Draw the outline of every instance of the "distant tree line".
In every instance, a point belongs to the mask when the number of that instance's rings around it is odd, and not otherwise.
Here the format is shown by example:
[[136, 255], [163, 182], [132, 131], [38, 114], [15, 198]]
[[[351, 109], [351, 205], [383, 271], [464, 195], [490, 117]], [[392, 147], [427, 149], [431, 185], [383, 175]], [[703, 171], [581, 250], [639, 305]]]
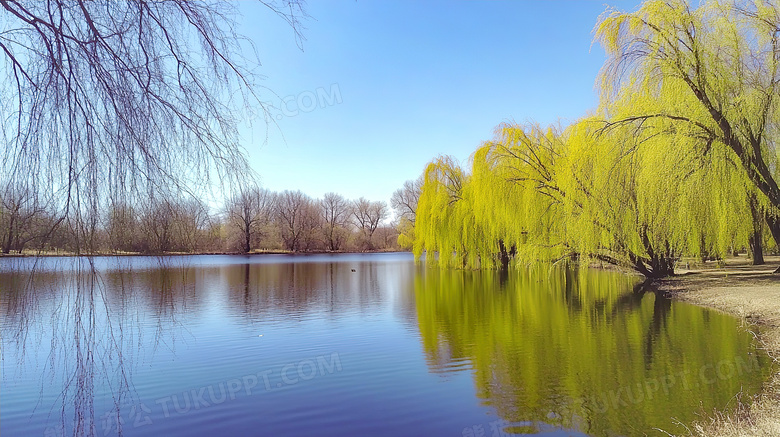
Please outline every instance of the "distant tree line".
[[373, 251], [398, 249], [398, 225], [389, 221], [389, 212], [386, 202], [363, 199], [349, 200], [336, 193], [327, 193], [320, 199], [313, 198], [300, 191], [273, 192], [256, 186], [239, 188], [218, 207], [210, 206], [183, 191], [169, 195], [152, 195], [146, 200], [108, 200], [100, 213], [85, 220], [73, 221], [63, 220], [58, 213], [61, 209], [54, 195], [46, 195], [30, 186], [5, 183], [0, 198], [0, 250], [3, 254], [59, 251], [77, 253], [137, 253], [141, 254], [276, 251], [306, 252], [323, 251]]

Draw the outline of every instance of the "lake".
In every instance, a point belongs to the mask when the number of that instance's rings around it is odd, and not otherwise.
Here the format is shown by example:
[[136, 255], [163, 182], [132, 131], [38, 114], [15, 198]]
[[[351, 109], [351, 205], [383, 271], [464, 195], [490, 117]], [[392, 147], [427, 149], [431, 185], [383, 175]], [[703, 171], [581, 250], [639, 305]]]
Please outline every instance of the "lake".
[[502, 436], [520, 434], [560, 436], [666, 435], [659, 431], [680, 432], [703, 414], [732, 407], [738, 394], [755, 394], [771, 372], [770, 362], [737, 319], [717, 312], [670, 300], [643, 290], [635, 277], [607, 271], [539, 268], [507, 272], [442, 270], [415, 264], [410, 253], [377, 254], [133, 257], [65, 258], [0, 258], [0, 326], [2, 334], [2, 384], [0, 433], [4, 436], [121, 435], [211, 436], [215, 435], [332, 436]]

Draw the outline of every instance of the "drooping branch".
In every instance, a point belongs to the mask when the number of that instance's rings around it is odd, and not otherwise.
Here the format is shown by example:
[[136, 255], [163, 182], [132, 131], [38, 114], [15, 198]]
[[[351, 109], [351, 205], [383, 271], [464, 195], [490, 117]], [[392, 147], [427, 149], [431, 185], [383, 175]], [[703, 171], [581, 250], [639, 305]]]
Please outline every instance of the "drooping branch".
[[[0, 1], [3, 27], [0, 37], [0, 58], [5, 65], [2, 80], [4, 104], [0, 111], [4, 148], [0, 172], [13, 179], [33, 175], [37, 182], [62, 189], [58, 214], [74, 224], [73, 229], [90, 229], [76, 224], [85, 222], [110, 200], [129, 197], [145, 198], [160, 193], [185, 191], [194, 195], [209, 189], [214, 181], [232, 185], [253, 175], [238, 139], [237, 124], [246, 114], [269, 118], [255, 69], [258, 63], [252, 42], [238, 34], [237, 8], [229, 2], [187, 2], [46, 0], [39, 2]], [[299, 0], [285, 0], [263, 4], [291, 25], [299, 42], [305, 13]]]

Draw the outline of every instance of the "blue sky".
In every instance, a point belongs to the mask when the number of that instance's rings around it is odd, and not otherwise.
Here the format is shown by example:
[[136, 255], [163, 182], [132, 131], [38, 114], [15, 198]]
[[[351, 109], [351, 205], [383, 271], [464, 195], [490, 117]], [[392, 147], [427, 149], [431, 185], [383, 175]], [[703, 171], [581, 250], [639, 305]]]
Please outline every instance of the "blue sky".
[[544, 125], [575, 120], [597, 105], [596, 76], [605, 59], [600, 46], [591, 44], [593, 25], [609, 5], [625, 11], [635, 9], [639, 1], [554, 1], [470, 2], [327, 0], [308, 3], [303, 52], [296, 45], [293, 33], [284, 22], [257, 3], [241, 3], [242, 32], [255, 42], [261, 63], [262, 85], [276, 93], [267, 99], [284, 109], [277, 112], [277, 127], [258, 122], [243, 127], [243, 143], [263, 186], [272, 190], [299, 189], [316, 198], [331, 190], [350, 198], [362, 197], [388, 201], [393, 191], [422, 172], [426, 163], [440, 154], [451, 155], [464, 163], [481, 142], [492, 138], [494, 127], [503, 121], [535, 121]]

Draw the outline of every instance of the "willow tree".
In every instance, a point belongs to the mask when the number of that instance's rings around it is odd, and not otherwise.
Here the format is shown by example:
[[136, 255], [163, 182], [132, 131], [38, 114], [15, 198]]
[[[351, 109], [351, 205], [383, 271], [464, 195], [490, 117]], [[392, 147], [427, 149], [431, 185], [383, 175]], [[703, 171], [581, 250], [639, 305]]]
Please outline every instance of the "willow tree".
[[747, 242], [750, 229], [746, 214], [747, 190], [744, 178], [715, 151], [704, 160], [690, 160], [699, 145], [698, 139], [677, 133], [673, 135], [647, 134], [641, 122], [606, 131], [594, 127], [599, 124], [593, 119], [576, 124], [569, 133], [566, 169], [560, 171], [561, 189], [574, 195], [568, 201], [572, 225], [567, 228], [570, 243], [579, 253], [592, 254], [597, 258], [627, 264], [649, 278], [673, 274], [675, 261], [684, 256], [725, 256], [736, 240]]
[[495, 140], [484, 144], [473, 156], [470, 173], [446, 159], [437, 159], [426, 168], [415, 232], [415, 254], [437, 253], [439, 263], [469, 266], [507, 265], [513, 255], [518, 262], [581, 260], [598, 260], [629, 267], [650, 278], [673, 274], [675, 263], [681, 256], [721, 256], [749, 241], [757, 263], [760, 259], [763, 220], [780, 244], [780, 158], [778, 154], [778, 105], [780, 8], [769, 2], [707, 2], [694, 9], [683, 1], [647, 1], [634, 14], [607, 13], [595, 30], [609, 57], [602, 74], [602, 103], [595, 117], [581, 120], [565, 129], [543, 129], [538, 126], [502, 125]]
[[[756, 206], [767, 223], [776, 241], [780, 245], [780, 204], [778, 138], [780, 59], [780, 9], [774, 0], [706, 1], [695, 7], [682, 0], [646, 1], [637, 11], [630, 13], [612, 12], [604, 16], [595, 29], [596, 38], [603, 46], [609, 58], [602, 73], [603, 102], [609, 105], [616, 100], [626, 100], [619, 113], [608, 113], [611, 126], [642, 122], [648, 135], [678, 133], [697, 141], [688, 160], [706, 160], [710, 154], [727, 152], [725, 158], [735, 163], [756, 193]], [[673, 144], [655, 149], [659, 155], [673, 153]], [[743, 185], [737, 184], [734, 190], [743, 191]]]
[[474, 177], [484, 195], [478, 198], [478, 216], [484, 218], [485, 227], [511, 241], [521, 262], [579, 260], [585, 262], [596, 260], [629, 267], [648, 277], [662, 277], [673, 273], [674, 261], [685, 248], [678, 239], [671, 205], [679, 196], [668, 186], [668, 179], [645, 178], [642, 172], [644, 158], [634, 152], [634, 136], [626, 130], [599, 134], [593, 121], [585, 119], [561, 132], [536, 126], [505, 125], [499, 129], [497, 139], [484, 145], [474, 156]]
[[[245, 114], [268, 115], [267, 108], [261, 103], [260, 88], [254, 68], [258, 63], [250, 42], [239, 35], [236, 5], [214, 1], [90, 1], [49, 0], [32, 2], [3, 1], [0, 5], [0, 55], [3, 104], [0, 110], [3, 145], [0, 172], [11, 181], [25, 180], [57, 193], [61, 201], [59, 217], [74, 221], [73, 229], [90, 229], [77, 223], [94, 222], [106, 198], [122, 201], [127, 196], [150, 197], [150, 192], [195, 191], [209, 184], [209, 179], [233, 180], [251, 173], [238, 139], [237, 124]], [[298, 0], [264, 3], [298, 31], [303, 13]]]
[[[565, 129], [507, 124], [498, 127], [495, 140], [486, 143], [473, 154], [471, 172], [464, 171], [450, 159], [438, 158], [427, 167], [418, 209], [415, 236], [415, 254], [438, 254], [429, 258], [443, 265], [466, 267], [506, 267], [513, 258], [517, 263], [591, 261], [606, 262], [630, 268], [649, 278], [659, 278], [673, 273], [675, 263], [682, 255], [725, 254], [736, 240], [746, 241], [752, 229], [742, 214], [748, 204], [747, 184], [731, 162], [710, 154], [707, 163], [683, 159], [698, 147], [698, 141], [683, 135], [646, 135], [641, 124], [625, 124], [606, 130], [598, 119], [582, 119]], [[671, 143], [676, 154], [657, 153]], [[665, 165], [671, 159], [678, 165]]]
[[462, 267], [478, 265], [480, 252], [477, 248], [482, 244], [490, 244], [474, 225], [473, 209], [469, 201], [471, 197], [466, 190], [469, 180], [467, 173], [451, 156], [441, 156], [428, 164], [423, 175], [423, 182], [416, 212], [413, 251], [417, 258], [425, 254], [427, 261], [445, 266]]
[[561, 194], [555, 185], [556, 159], [560, 156], [563, 145], [558, 134], [551, 130], [546, 133], [540, 129], [533, 129], [526, 132], [517, 126], [507, 125], [498, 128], [496, 141], [487, 143], [472, 156], [472, 170], [468, 172], [459, 166], [451, 157], [439, 157], [426, 168], [416, 215], [414, 251], [420, 257], [424, 251], [431, 262], [461, 267], [506, 267], [515, 255], [524, 260], [550, 260], [562, 257], [562, 225]]
[[443, 265], [477, 268], [507, 267], [512, 257], [522, 262], [557, 261], [572, 255], [566, 239], [567, 218], [565, 204], [566, 195], [558, 186], [558, 165], [566, 146], [560, 133], [552, 129], [545, 131], [536, 126], [527, 129], [514, 125], [503, 125], [498, 128], [495, 140], [484, 144], [472, 157], [472, 169], [469, 173], [447, 157], [438, 158], [428, 165], [424, 177], [415, 226], [415, 254], [420, 257], [424, 251], [428, 260]]

